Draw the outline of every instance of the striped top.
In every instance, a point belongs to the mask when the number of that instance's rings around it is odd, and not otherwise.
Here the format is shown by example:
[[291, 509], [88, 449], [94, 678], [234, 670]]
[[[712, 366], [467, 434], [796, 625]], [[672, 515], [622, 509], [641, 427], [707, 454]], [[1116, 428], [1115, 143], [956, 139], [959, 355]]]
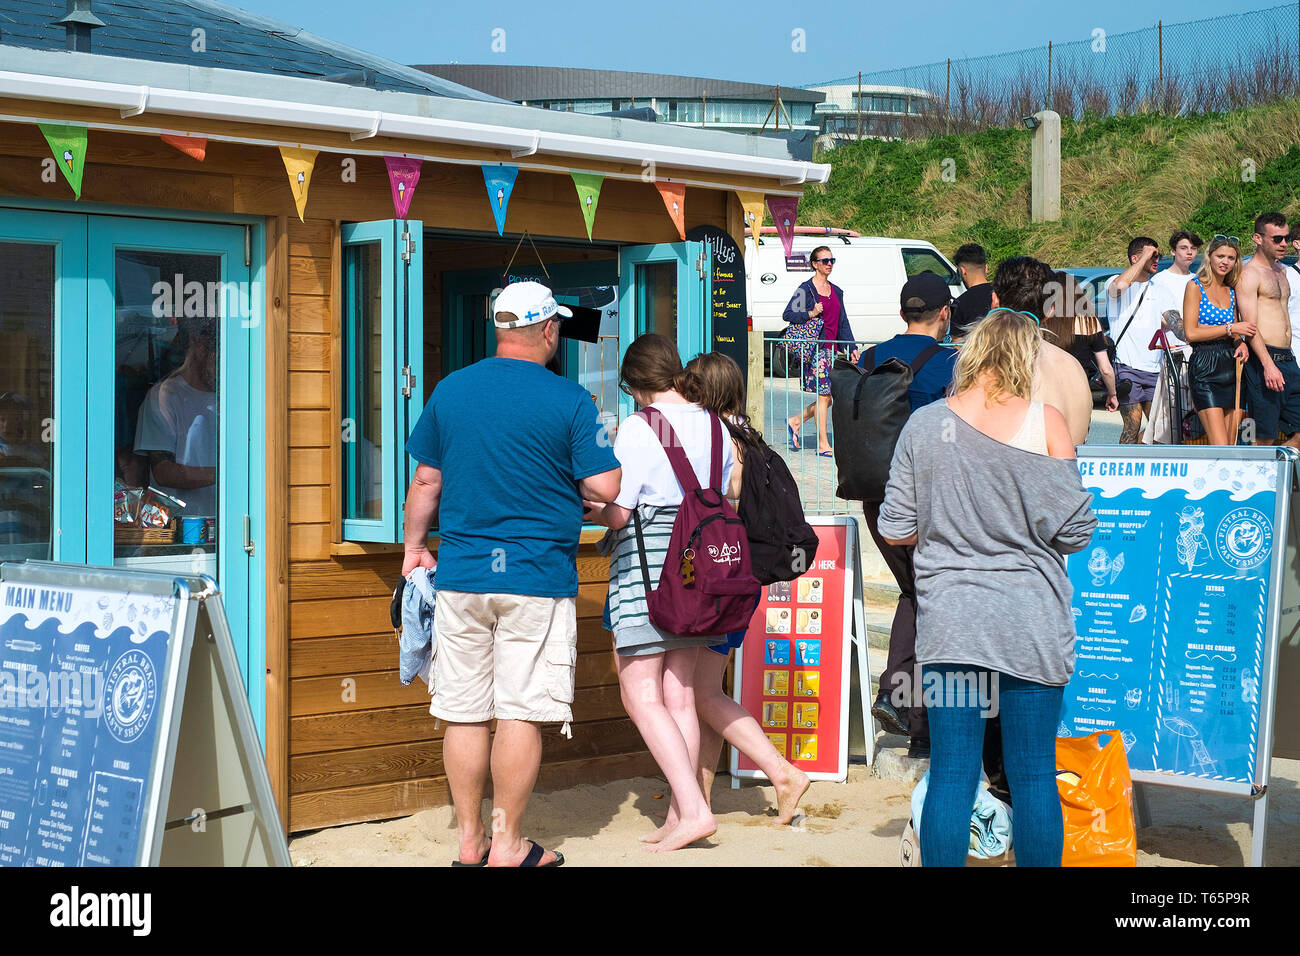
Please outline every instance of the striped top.
[[1229, 287], [1230, 303], [1226, 309], [1215, 306], [1209, 299], [1199, 277], [1195, 277], [1193, 280], [1201, 291], [1198, 316], [1198, 322], [1205, 325], [1218, 326], [1228, 325], [1232, 323], [1235, 310], [1235, 290]]

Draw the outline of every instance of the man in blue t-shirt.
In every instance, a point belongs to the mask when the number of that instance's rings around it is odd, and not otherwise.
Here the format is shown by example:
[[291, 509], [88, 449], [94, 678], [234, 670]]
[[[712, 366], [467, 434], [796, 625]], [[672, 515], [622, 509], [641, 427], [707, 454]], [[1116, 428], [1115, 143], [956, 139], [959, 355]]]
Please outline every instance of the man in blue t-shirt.
[[[461, 865], [546, 866], [562, 864], [563, 857], [521, 837], [520, 824], [541, 760], [540, 722], [570, 722], [576, 658], [576, 562], [584, 499], [609, 502], [619, 493], [621, 470], [589, 392], [545, 368], [559, 348], [559, 320], [572, 316], [542, 284], [522, 281], [505, 287], [494, 304], [497, 354], [449, 375], [437, 385], [405, 448], [418, 465], [406, 498], [404, 575], [418, 567], [436, 567], [426, 539], [436, 517], [441, 541], [435, 575], [434, 654], [430, 670], [431, 714], [447, 723], [443, 744], [443, 760], [460, 827]], [[484, 833], [480, 807], [490, 769], [493, 785], [492, 837]], [[489, 721], [498, 720], [494, 741], [490, 744]]]
[[[900, 597], [892, 624], [887, 665], [878, 682], [880, 689], [871, 712], [887, 731], [910, 736], [909, 756], [929, 756], [928, 721], [915, 684], [916, 600], [913, 547], [891, 545], [877, 532], [881, 502], [863, 501], [869, 532], [900, 587]], [[890, 357], [910, 364], [928, 348], [935, 347], [947, 334], [953, 302], [946, 282], [934, 273], [924, 272], [906, 281], [900, 295], [900, 313], [907, 325], [906, 331], [874, 347], [874, 360], [877, 365]], [[943, 398], [953, 379], [957, 356], [956, 349], [940, 347], [914, 374], [908, 394], [912, 412]], [[917, 696], [902, 691], [913, 689]]]

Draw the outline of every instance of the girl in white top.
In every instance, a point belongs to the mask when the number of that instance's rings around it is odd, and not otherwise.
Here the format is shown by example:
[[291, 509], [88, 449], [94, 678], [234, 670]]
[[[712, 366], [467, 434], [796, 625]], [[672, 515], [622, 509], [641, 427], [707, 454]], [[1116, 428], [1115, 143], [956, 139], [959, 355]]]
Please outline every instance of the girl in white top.
[[[669, 783], [672, 793], [667, 824], [652, 835], [646, 848], [656, 852], [676, 849], [715, 833], [716, 823], [701, 789], [697, 772], [700, 756], [700, 730], [695, 701], [695, 676], [699, 655], [722, 636], [686, 637], [664, 633], [651, 623], [645, 601], [645, 579], [657, 586], [672, 527], [684, 494], [657, 436], [643, 419], [631, 416], [620, 425], [613, 450], [622, 468], [621, 491], [607, 506], [587, 502], [588, 519], [613, 529], [608, 612], [613, 631], [621, 695], [625, 707]], [[702, 486], [708, 485], [712, 442], [722, 441], [722, 490], [729, 486], [733, 461], [731, 443], [716, 416], [683, 397], [686, 379], [675, 345], [663, 335], [643, 334], [626, 349], [619, 386], [642, 407], [654, 405], [673, 428]]]

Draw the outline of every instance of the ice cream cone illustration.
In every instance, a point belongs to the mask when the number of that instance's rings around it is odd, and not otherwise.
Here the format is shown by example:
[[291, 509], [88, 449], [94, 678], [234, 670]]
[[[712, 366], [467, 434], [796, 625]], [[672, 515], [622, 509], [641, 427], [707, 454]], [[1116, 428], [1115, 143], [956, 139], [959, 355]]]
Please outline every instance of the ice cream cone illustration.
[[301, 196], [305, 183], [305, 171], [299, 171], [296, 177], [296, 181], [299, 188], [299, 193]]
[[403, 198], [407, 187], [405, 182], [399, 182], [397, 186], [399, 198]]
[[71, 150], [65, 150], [63, 154], [63, 159], [70, 172], [73, 168], [74, 156]]
[[503, 188], [498, 188], [496, 195], [497, 202], [498, 208], [503, 208], [503, 206], [505, 195]]
[[585, 200], [587, 206], [590, 207], [593, 205], [593, 196], [588, 195]]

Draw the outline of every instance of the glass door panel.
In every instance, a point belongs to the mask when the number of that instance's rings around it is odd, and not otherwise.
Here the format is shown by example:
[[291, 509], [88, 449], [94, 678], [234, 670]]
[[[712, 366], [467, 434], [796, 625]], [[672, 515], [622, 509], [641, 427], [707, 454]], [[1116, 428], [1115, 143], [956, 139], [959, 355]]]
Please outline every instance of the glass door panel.
[[0, 342], [0, 562], [53, 557], [55, 467], [52, 438], [55, 398], [55, 374], [54, 363], [56, 246], [52, 245], [3, 242], [0, 246]]

